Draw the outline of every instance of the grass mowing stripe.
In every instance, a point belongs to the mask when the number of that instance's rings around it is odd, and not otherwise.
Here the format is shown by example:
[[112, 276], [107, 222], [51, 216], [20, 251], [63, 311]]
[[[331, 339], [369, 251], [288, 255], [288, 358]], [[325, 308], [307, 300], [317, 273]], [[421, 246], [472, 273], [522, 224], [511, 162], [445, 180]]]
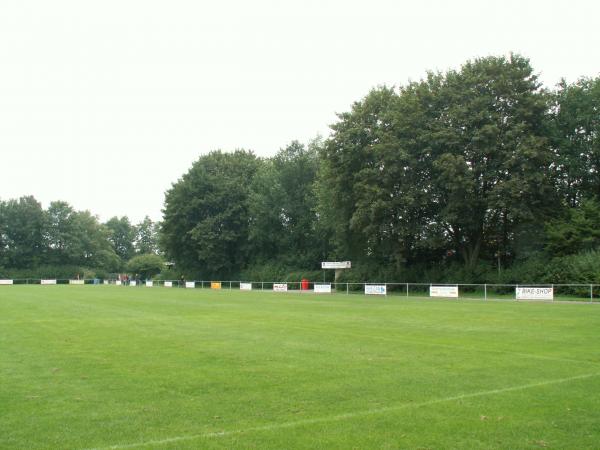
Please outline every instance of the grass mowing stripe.
[[[359, 337], [369, 339], [398, 343], [404, 343], [444, 348], [457, 350], [461, 350], [484, 353], [494, 353], [508, 355], [512, 355], [524, 358], [538, 359], [551, 361], [599, 365], [600, 361], [573, 359], [521, 352], [517, 352], [509, 350], [491, 349], [480, 348], [434, 342], [402, 337], [390, 337], [377, 335], [352, 332], [346, 333], [323, 328], [294, 325], [286, 325], [287, 329], [292, 329], [316, 332], [325, 332], [330, 335], [334, 335], [351, 338]], [[255, 325], [261, 325], [266, 324], [263, 322], [246, 320], [246, 323], [252, 323]]]
[[600, 376], [600, 372], [559, 379], [543, 381], [522, 385], [464, 394], [449, 397], [399, 405], [322, 417], [260, 426], [237, 430], [228, 430], [183, 436], [179, 436], [157, 440], [145, 441], [127, 444], [117, 444], [107, 447], [91, 448], [85, 450], [117, 450], [147, 446], [161, 445], [198, 439], [215, 438], [253, 432], [268, 431], [322, 423], [341, 421], [389, 412], [400, 411], [406, 409], [423, 407], [441, 403], [500, 394], [510, 392], [523, 390], [550, 385], [558, 384]]

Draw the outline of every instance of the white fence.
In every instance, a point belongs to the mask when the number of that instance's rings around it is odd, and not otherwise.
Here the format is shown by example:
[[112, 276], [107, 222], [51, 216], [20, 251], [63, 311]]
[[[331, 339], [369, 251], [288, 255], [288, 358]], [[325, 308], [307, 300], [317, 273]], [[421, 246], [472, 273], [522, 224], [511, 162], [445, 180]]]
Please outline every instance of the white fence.
[[148, 288], [175, 288], [256, 291], [327, 294], [340, 293], [348, 295], [357, 294], [372, 296], [423, 298], [456, 299], [551, 301], [559, 300], [572, 301], [600, 302], [600, 284], [461, 284], [388, 282], [340, 283], [328, 282], [252, 281], [152, 280], [135, 280], [127, 281], [92, 279], [80, 280], [58, 279], [0, 279], [0, 289], [7, 289], [2, 286], [25, 285], [112, 285]]

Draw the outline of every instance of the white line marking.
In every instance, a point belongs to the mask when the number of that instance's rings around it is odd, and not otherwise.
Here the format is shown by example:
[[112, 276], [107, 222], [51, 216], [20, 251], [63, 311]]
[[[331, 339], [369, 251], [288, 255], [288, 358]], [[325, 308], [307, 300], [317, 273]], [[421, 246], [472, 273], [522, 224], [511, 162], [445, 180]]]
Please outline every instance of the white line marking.
[[157, 440], [153, 440], [127, 444], [118, 444], [106, 447], [87, 449], [88, 450], [116, 450], [158, 445], [204, 438], [213, 438], [253, 432], [268, 431], [315, 424], [340, 421], [412, 408], [417, 408], [452, 401], [499, 394], [555, 384], [563, 383], [600, 376], [600, 372], [559, 379], [543, 381], [522, 385], [464, 394], [438, 399], [434, 399], [417, 403], [409, 403], [393, 406], [316, 418], [272, 424], [236, 430], [225, 430], [217, 432], [208, 432], [199, 434], [179, 436]]

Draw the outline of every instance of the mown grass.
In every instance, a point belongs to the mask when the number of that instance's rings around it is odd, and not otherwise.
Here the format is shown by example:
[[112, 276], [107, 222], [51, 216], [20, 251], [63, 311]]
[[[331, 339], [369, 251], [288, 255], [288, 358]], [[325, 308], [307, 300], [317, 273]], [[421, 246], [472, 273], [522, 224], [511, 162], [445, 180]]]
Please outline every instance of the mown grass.
[[275, 448], [424, 448], [599, 448], [600, 432], [600, 305], [428, 300], [396, 297], [382, 298], [339, 295], [322, 296], [278, 293], [96, 286], [0, 286], [0, 448], [103, 448]]

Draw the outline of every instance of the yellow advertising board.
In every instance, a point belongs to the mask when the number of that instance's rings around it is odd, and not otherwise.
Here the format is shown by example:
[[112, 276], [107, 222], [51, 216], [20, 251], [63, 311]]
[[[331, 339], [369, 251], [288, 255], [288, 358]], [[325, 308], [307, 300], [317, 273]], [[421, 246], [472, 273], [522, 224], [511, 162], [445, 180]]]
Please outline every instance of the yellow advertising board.
[[221, 289], [221, 282], [211, 282], [211, 289]]

